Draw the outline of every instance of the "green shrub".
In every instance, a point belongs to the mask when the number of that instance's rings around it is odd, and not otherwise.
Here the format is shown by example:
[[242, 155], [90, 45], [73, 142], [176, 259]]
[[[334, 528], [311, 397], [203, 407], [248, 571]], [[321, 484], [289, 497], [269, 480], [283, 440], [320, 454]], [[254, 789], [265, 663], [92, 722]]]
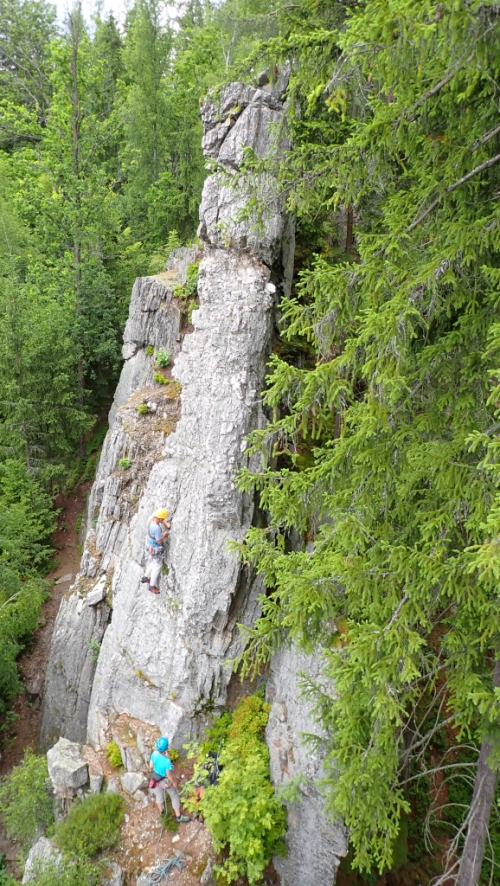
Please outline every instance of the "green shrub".
[[189, 294], [187, 288], [182, 285], [178, 285], [174, 287], [173, 293], [174, 297], [182, 300], [188, 298]]
[[198, 284], [199, 276], [199, 263], [191, 263], [188, 267], [187, 272], [187, 276], [186, 289], [189, 296], [194, 297], [197, 295]]
[[136, 410], [139, 414], [144, 415], [148, 413], [149, 411], [149, 407], [147, 404], [141, 403], [136, 406]]
[[[102, 881], [100, 868], [83, 859], [73, 859], [63, 856], [63, 858], [35, 866], [34, 871], [34, 886], [95, 886]], [[0, 886], [3, 885], [0, 879]]]
[[92, 638], [87, 639], [87, 644], [90, 654], [91, 660], [93, 663], [97, 663], [99, 656], [101, 647], [99, 642]]
[[155, 361], [156, 365], [160, 368], [167, 368], [171, 361], [171, 356], [165, 348], [161, 348], [157, 350], [155, 357]]
[[146, 345], [145, 351], [146, 355], [151, 357], [154, 353], [154, 346], [152, 345], [148, 345], [147, 347]]
[[161, 373], [160, 372], [156, 372], [153, 377], [155, 382], [159, 384], [167, 384], [169, 380]]
[[4, 822], [8, 836], [19, 841], [23, 855], [27, 852], [41, 831], [45, 830], [54, 820], [54, 800], [51, 789], [46, 758], [35, 754], [31, 749], [27, 748], [22, 762], [12, 769], [11, 773], [3, 778], [0, 784], [0, 815]]
[[123, 762], [120, 749], [116, 741], [112, 740], [107, 744], [106, 754], [110, 763], [113, 767], [117, 768], [123, 765]]
[[131, 466], [132, 462], [128, 457], [124, 457], [120, 459], [118, 463], [121, 470], [128, 470]]
[[15, 879], [8, 873], [6, 869], [7, 865], [7, 860], [6, 856], [3, 852], [0, 856], [0, 886], [17, 886]]
[[55, 843], [64, 851], [72, 855], [85, 859], [91, 858], [103, 851], [115, 848], [120, 844], [120, 827], [124, 813], [124, 801], [118, 793], [92, 794], [80, 803], [76, 803], [71, 809], [66, 819], [57, 826], [54, 838]]
[[230, 884], [242, 876], [247, 876], [250, 886], [261, 881], [263, 871], [273, 856], [283, 845], [281, 841], [286, 829], [286, 810], [275, 796], [269, 775], [269, 752], [263, 738], [263, 731], [268, 719], [270, 706], [264, 702], [260, 694], [242, 698], [231, 718], [224, 714], [226, 724], [221, 736], [225, 742], [220, 753], [220, 764], [222, 768], [217, 785], [207, 787], [201, 805], [206, 824], [212, 836], [216, 853], [227, 847], [229, 854], [219, 870]]
[[170, 759], [174, 763], [180, 759], [180, 754], [177, 750], [173, 748], [169, 748], [168, 753], [168, 755]]

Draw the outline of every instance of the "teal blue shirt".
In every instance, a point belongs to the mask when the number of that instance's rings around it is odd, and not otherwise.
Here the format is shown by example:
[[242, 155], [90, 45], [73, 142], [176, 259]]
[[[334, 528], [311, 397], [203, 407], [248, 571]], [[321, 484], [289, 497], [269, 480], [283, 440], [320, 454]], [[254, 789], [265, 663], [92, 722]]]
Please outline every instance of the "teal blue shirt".
[[160, 751], [155, 750], [152, 754], [150, 759], [153, 765], [154, 771], [159, 775], [163, 777], [167, 775], [168, 771], [173, 770], [173, 765], [170, 759], [166, 756], [159, 752]]

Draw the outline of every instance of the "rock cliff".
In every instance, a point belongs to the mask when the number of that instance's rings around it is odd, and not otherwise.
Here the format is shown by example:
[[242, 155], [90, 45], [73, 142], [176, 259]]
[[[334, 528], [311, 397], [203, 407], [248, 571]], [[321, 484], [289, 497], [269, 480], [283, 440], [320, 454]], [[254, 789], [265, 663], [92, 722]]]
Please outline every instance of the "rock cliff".
[[[72, 740], [102, 742], [111, 719], [122, 711], [161, 728], [178, 745], [200, 726], [204, 713], [224, 703], [231, 670], [223, 663], [239, 651], [235, 622], [254, 620], [258, 586], [226, 544], [242, 538], [254, 516], [254, 499], [236, 492], [233, 473], [246, 462], [244, 439], [250, 431], [263, 423], [260, 394], [271, 344], [276, 291], [288, 284], [293, 247], [291, 227], [272, 181], [264, 215], [242, 218], [242, 207], [256, 174], [240, 169], [247, 150], [257, 157], [267, 157], [283, 137], [280, 86], [268, 91], [232, 83], [216, 101], [208, 101], [201, 112], [205, 126], [204, 150], [209, 161], [217, 161], [217, 171], [206, 180], [200, 211], [200, 235], [204, 241], [203, 255], [177, 250], [164, 274], [136, 281], [124, 338], [124, 365], [110, 416], [110, 423], [88, 509], [88, 531], [79, 575], [59, 614], [54, 633], [43, 706], [40, 745], [47, 748], [61, 734]], [[160, 506], [166, 506], [174, 520], [158, 599], [139, 584], [144, 568], [146, 527], [149, 516]], [[186, 283], [188, 265], [200, 260], [197, 308], [189, 319], [180, 287]], [[154, 350], [167, 349], [174, 364], [163, 385], [154, 380]]]
[[[277, 302], [290, 285], [293, 253], [293, 230], [270, 172], [260, 176], [246, 165], [247, 157], [268, 158], [284, 144], [282, 82], [262, 90], [234, 83], [202, 107], [205, 157], [215, 168], [203, 187], [199, 234], [204, 247], [175, 250], [164, 273], [135, 281], [124, 339], [124, 365], [110, 415], [110, 424], [87, 509], [87, 532], [79, 575], [61, 606], [54, 632], [43, 704], [40, 747], [45, 750], [60, 738], [104, 746], [111, 736], [120, 739], [120, 721], [125, 716], [167, 734], [175, 747], [202, 729], [208, 713], [225, 703], [231, 668], [226, 664], [240, 649], [236, 622], [253, 623], [258, 612], [259, 581], [237, 561], [227, 542], [241, 539], [256, 516], [254, 499], [235, 490], [234, 472], [246, 462], [245, 437], [264, 422], [261, 397]], [[284, 886], [306, 886], [315, 881], [331, 885], [346, 842], [343, 827], [329, 824], [314, 780], [321, 776], [321, 762], [302, 747], [301, 732], [313, 731], [307, 707], [300, 701], [299, 672], [303, 666], [320, 667], [288, 650], [274, 660], [268, 690], [272, 708], [268, 732], [273, 779], [277, 785], [303, 770], [302, 804], [289, 805], [288, 859], [276, 861]], [[165, 555], [159, 597], [139, 582], [145, 566], [145, 536], [149, 516], [160, 507], [168, 508], [173, 526]], [[190, 268], [199, 262], [198, 305], [189, 304], [185, 288]], [[159, 373], [154, 358], [160, 348], [171, 354], [170, 366]], [[254, 197], [264, 190], [267, 195], [263, 210]]]

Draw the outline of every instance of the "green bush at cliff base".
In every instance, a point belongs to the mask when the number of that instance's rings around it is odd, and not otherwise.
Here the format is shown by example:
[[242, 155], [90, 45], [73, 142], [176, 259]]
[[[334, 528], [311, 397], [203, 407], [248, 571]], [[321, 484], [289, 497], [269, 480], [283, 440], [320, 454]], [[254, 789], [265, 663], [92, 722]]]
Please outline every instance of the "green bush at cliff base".
[[[36, 886], [95, 886], [102, 881], [100, 868], [82, 859], [72, 859], [64, 857], [47, 864], [36, 866], [34, 870], [34, 879], [32, 883]], [[0, 886], [3, 886], [1, 879]]]
[[286, 810], [275, 796], [269, 775], [269, 752], [263, 738], [263, 731], [269, 716], [269, 706], [259, 693], [242, 699], [235, 710], [227, 725], [219, 758], [222, 769], [217, 785], [207, 787], [201, 806], [206, 825], [211, 833], [214, 847], [217, 852], [227, 848], [229, 854], [219, 869], [228, 884], [233, 882], [241, 876], [247, 876], [250, 886], [260, 882], [265, 868], [274, 854], [279, 853], [283, 846], [281, 841], [286, 829]]
[[54, 839], [56, 845], [64, 851], [83, 859], [91, 858], [103, 851], [118, 847], [120, 839], [120, 827], [124, 813], [124, 802], [120, 795], [116, 793], [90, 795], [83, 802], [75, 804], [70, 811], [68, 817], [56, 827]]
[[48, 775], [47, 759], [43, 756], [38, 756], [28, 747], [21, 763], [13, 768], [10, 774], [4, 777], [0, 784], [0, 815], [5, 825], [8, 836], [17, 840], [21, 848], [21, 853], [25, 856], [37, 837], [54, 821], [54, 800]]

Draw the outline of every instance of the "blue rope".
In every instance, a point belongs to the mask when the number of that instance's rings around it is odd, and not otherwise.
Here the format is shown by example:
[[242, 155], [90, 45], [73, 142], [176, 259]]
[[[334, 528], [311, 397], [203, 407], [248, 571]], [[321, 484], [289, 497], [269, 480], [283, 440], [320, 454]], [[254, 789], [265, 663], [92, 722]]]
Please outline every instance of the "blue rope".
[[147, 882], [148, 886], [158, 886], [169, 881], [170, 874], [176, 866], [181, 871], [185, 863], [183, 859], [178, 856], [174, 856], [169, 859], [162, 859], [156, 867], [148, 874], [146, 882]]

